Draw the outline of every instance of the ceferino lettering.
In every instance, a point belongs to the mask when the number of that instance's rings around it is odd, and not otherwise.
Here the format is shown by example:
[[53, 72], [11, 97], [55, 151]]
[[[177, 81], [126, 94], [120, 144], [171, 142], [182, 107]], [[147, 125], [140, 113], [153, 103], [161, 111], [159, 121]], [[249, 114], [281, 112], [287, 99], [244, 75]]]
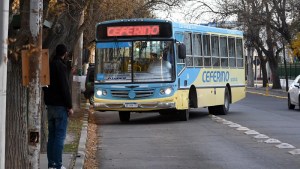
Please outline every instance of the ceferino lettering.
[[204, 71], [202, 75], [202, 81], [206, 83], [209, 82], [225, 82], [229, 81], [229, 71]]
[[157, 25], [146, 25], [144, 26], [121, 26], [107, 27], [107, 35], [108, 37], [125, 36], [135, 36], [152, 35], [159, 35], [159, 26]]

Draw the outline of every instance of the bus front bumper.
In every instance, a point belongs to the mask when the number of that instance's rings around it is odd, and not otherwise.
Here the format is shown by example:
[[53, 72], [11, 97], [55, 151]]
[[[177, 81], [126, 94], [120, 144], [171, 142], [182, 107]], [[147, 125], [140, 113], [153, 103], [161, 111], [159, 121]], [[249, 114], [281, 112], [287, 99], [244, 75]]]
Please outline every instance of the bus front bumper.
[[129, 102], [127, 103], [94, 103], [94, 108], [97, 110], [131, 110], [141, 111], [146, 110], [144, 111], [150, 110], [167, 109], [171, 109], [176, 107], [175, 102], [145, 102], [139, 103]]

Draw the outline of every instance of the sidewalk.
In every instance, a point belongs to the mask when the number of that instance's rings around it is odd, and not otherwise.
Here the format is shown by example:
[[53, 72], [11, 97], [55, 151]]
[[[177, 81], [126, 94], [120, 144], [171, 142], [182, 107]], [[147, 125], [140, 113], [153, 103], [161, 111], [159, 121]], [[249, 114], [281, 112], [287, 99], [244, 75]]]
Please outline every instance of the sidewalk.
[[[73, 154], [63, 154], [63, 166], [64, 166], [68, 169], [71, 165], [73, 161]], [[48, 165], [47, 156], [46, 154], [40, 154], [40, 169], [47, 169]]]
[[283, 98], [287, 98], [287, 92], [285, 88], [283, 89], [272, 89], [272, 87], [267, 87], [269, 88], [263, 87], [261, 86], [263, 85], [258, 85], [255, 87], [247, 87], [246, 90], [248, 93], [252, 93], [259, 94], [267, 96], [273, 96]]
[[[63, 162], [63, 166], [64, 166], [68, 169], [82, 169], [84, 165], [85, 154], [86, 144], [87, 135], [88, 119], [88, 114], [85, 114], [83, 118], [83, 125], [81, 130], [80, 141], [79, 139], [78, 149], [76, 154], [70, 153], [64, 153], [62, 157]], [[47, 164], [48, 166], [47, 154], [40, 154], [40, 169], [46, 169], [48, 168]], [[83, 105], [82, 108], [85, 108], [85, 106], [90, 106], [88, 105]]]
[[[87, 136], [88, 118], [88, 114], [85, 114], [84, 116], [82, 129], [81, 130], [80, 140], [79, 141], [77, 153], [73, 154], [74, 153], [64, 153], [62, 157], [63, 162], [63, 166], [64, 166], [68, 169], [82, 169], [84, 165], [85, 156], [86, 142]], [[47, 154], [40, 154], [40, 169], [46, 169], [48, 168], [47, 164], [48, 166]]]

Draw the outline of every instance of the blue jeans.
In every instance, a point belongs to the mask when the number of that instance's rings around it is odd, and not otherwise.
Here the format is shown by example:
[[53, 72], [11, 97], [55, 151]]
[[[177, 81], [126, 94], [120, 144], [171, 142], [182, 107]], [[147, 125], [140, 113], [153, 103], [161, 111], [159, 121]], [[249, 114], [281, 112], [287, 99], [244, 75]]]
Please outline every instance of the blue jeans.
[[66, 137], [66, 134], [68, 122], [68, 115], [67, 108], [62, 106], [47, 106], [48, 112], [48, 140], [47, 149], [48, 167], [60, 169], [62, 165], [62, 156], [64, 144], [64, 141]]

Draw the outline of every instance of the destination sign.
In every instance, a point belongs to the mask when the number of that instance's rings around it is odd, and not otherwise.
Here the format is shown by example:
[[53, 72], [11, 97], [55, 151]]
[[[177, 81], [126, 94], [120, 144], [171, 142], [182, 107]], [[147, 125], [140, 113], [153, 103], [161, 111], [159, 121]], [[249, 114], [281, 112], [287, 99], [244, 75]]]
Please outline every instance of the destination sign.
[[165, 22], [159, 21], [155, 22], [155, 20], [151, 21], [127, 21], [124, 20], [120, 21], [112, 21], [108, 22], [100, 23], [96, 26], [96, 41], [106, 41], [127, 40], [133, 38], [148, 38], [146, 39], [153, 38], [171, 38], [173, 34], [173, 31], [172, 24], [173, 23], [164, 21]]
[[107, 37], [111, 37], [128, 36], [144, 36], [159, 35], [160, 32], [159, 25], [141, 25], [137, 26], [111, 26], [107, 27]]

